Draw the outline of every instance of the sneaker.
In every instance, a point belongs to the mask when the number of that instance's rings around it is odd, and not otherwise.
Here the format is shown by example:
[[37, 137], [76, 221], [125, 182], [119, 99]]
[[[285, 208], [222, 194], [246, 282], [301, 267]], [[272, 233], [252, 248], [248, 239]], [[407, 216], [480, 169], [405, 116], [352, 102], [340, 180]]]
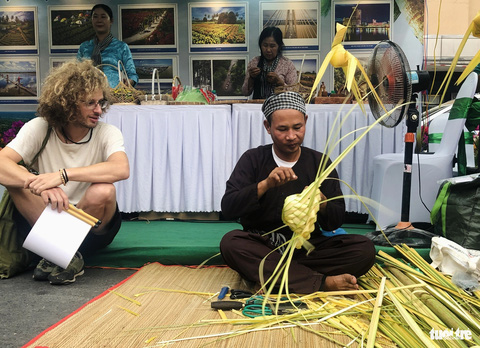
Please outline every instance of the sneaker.
[[84, 274], [84, 261], [82, 255], [78, 251], [74, 256], [72, 260], [65, 270], [58, 266], [55, 267], [48, 277], [50, 284], [56, 285], [69, 284], [75, 282], [77, 276], [80, 276]]
[[48, 277], [56, 266], [56, 265], [49, 261], [45, 259], [42, 259], [38, 264], [34, 270], [33, 275], [33, 279], [37, 281], [44, 281], [48, 280]]

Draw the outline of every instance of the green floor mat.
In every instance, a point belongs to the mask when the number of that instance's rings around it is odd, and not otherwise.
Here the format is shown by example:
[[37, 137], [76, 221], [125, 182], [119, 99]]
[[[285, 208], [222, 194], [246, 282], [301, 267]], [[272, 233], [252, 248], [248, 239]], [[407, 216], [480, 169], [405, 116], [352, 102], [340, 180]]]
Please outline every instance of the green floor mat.
[[[241, 228], [239, 224], [231, 222], [198, 222], [176, 221], [124, 221], [118, 234], [112, 243], [105, 249], [101, 250], [95, 255], [85, 257], [87, 266], [120, 267], [140, 267], [149, 262], [159, 262], [166, 265], [197, 265], [219, 253], [219, 243], [224, 234], [234, 229]], [[222, 257], [217, 256], [208, 263], [210, 264], [224, 264]]]
[[[154, 262], [159, 262], [166, 265], [197, 265], [209, 259], [209, 265], [223, 265], [224, 261], [219, 255], [211, 259], [211, 257], [219, 253], [219, 243], [224, 234], [232, 230], [241, 228], [240, 224], [234, 222], [212, 221], [205, 222], [191, 221], [123, 221], [120, 231], [112, 243], [106, 248], [93, 255], [85, 256], [86, 266], [93, 266], [127, 268], [132, 267], [140, 267], [147, 263]], [[350, 234], [364, 234], [374, 230], [374, 226], [366, 224], [346, 224], [342, 227]], [[401, 257], [393, 247], [376, 246], [377, 253], [380, 249], [395, 257]], [[416, 249], [419, 254], [428, 261], [430, 249]]]

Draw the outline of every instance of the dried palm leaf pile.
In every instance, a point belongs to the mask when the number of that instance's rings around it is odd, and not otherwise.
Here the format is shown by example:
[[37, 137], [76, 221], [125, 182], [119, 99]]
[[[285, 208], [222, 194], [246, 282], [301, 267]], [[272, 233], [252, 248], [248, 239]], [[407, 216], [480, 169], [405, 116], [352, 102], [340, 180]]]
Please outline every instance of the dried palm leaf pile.
[[480, 344], [480, 293], [469, 294], [455, 286], [449, 279], [434, 269], [413, 250], [404, 246], [396, 246], [397, 250], [403, 254], [403, 259], [395, 259], [381, 251], [378, 262], [368, 274], [359, 279], [360, 290], [347, 292], [318, 292], [308, 295], [290, 294], [297, 304], [300, 300], [309, 308], [296, 310], [280, 315], [268, 315], [251, 318], [244, 315], [241, 310], [219, 311], [211, 310], [211, 302], [216, 300], [221, 286], [227, 284], [236, 288], [242, 287], [241, 280], [235, 272], [227, 268], [192, 269], [178, 266], [168, 267], [157, 264], [151, 264], [143, 268], [127, 281], [86, 306], [46, 332], [27, 346], [72, 347], [223, 347], [268, 346], [297, 347], [472, 347]]
[[[335, 331], [349, 337], [353, 346], [378, 347], [382, 346], [415, 347], [470, 347], [480, 345], [480, 291], [470, 294], [455, 285], [445, 276], [433, 268], [413, 249], [404, 245], [394, 247], [404, 256], [403, 260], [396, 259], [381, 251], [378, 257], [380, 262], [375, 265], [366, 276], [359, 278], [361, 290], [344, 292], [319, 292], [304, 296], [291, 296], [296, 302], [301, 301], [309, 305], [307, 310], [299, 310], [291, 314], [274, 316], [263, 316], [252, 319], [242, 318], [240, 312], [238, 319], [207, 321], [212, 324], [224, 324], [243, 325], [238, 330], [225, 338], [248, 333], [252, 331], [294, 327], [300, 328], [340, 346], [346, 346], [338, 341]], [[334, 330], [326, 334], [325, 327], [329, 327]]]

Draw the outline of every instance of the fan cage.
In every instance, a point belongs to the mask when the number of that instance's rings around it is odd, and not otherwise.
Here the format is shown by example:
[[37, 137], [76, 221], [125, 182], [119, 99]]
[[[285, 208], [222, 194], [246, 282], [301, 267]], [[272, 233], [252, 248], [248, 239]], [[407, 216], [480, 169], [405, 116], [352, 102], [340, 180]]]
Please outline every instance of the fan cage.
[[375, 89], [385, 109], [382, 106], [376, 99], [372, 93], [368, 94], [368, 99], [373, 116], [378, 119], [384, 115], [386, 111], [392, 113], [387, 117], [383, 118], [380, 122], [383, 125], [390, 128], [394, 127], [400, 123], [406, 113], [412, 94], [412, 87], [411, 76], [406, 72], [411, 70], [405, 55], [399, 46], [388, 40], [378, 43], [371, 55], [367, 69], [367, 73], [372, 83], [376, 84]]

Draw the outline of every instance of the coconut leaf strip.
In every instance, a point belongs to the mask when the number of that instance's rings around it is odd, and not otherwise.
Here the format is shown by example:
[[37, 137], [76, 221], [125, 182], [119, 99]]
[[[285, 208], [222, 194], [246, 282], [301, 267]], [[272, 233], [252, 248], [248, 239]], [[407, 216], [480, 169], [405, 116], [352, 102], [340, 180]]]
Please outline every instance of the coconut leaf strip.
[[386, 277], [383, 277], [380, 285], [371, 319], [371, 323], [368, 330], [367, 348], [372, 348], [374, 345], [380, 316], [380, 312], [383, 300], [384, 293], [385, 289]]

